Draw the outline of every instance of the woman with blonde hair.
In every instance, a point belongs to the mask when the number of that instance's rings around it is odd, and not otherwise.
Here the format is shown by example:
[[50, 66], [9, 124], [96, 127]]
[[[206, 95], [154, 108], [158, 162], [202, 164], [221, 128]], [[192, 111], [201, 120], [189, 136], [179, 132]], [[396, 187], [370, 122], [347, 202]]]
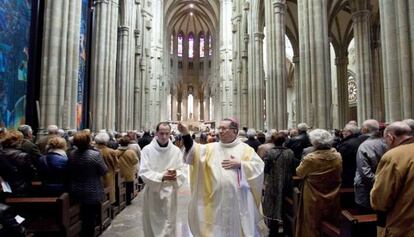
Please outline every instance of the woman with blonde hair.
[[39, 174], [41, 178], [43, 187], [45, 191], [49, 194], [54, 194], [58, 195], [68, 190], [68, 177], [67, 168], [68, 158], [66, 152], [67, 148], [67, 144], [65, 139], [61, 137], [56, 136], [49, 139], [47, 146], [47, 153], [39, 158]]

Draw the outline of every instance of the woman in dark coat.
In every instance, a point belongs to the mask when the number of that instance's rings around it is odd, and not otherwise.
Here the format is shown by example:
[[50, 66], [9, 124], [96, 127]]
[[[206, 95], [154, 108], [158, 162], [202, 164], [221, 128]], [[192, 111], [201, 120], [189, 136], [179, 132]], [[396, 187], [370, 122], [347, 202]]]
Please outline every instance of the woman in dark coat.
[[9, 184], [12, 191], [12, 195], [22, 196], [26, 195], [30, 191], [32, 178], [36, 172], [36, 170], [33, 165], [30, 155], [20, 150], [20, 145], [23, 139], [23, 133], [16, 131], [8, 131], [4, 136], [3, 140], [1, 143], [3, 149], [0, 150], [0, 176]]
[[80, 202], [81, 206], [82, 236], [92, 237], [94, 234], [95, 222], [100, 211], [100, 203], [104, 197], [104, 190], [101, 178], [105, 175], [108, 169], [104, 161], [99, 152], [91, 148], [90, 144], [91, 140], [90, 134], [87, 132], [79, 132], [74, 135], [73, 142], [77, 149], [72, 151], [70, 154], [68, 163], [71, 186], [71, 196]]
[[48, 142], [47, 149], [47, 154], [39, 158], [39, 174], [41, 178], [42, 182], [43, 189], [49, 194], [54, 194], [59, 195], [63, 192], [67, 191], [67, 183], [68, 179], [67, 174], [67, 168], [68, 158], [66, 154], [66, 139], [56, 136], [51, 138]]
[[282, 222], [283, 212], [283, 201], [286, 196], [290, 196], [292, 192], [292, 177], [294, 174], [294, 155], [293, 151], [283, 146], [286, 138], [282, 133], [277, 133], [271, 136], [275, 147], [270, 150], [264, 158], [265, 166], [265, 188], [263, 206], [263, 212], [267, 219], [268, 226], [270, 231], [269, 236], [278, 236], [278, 224]]

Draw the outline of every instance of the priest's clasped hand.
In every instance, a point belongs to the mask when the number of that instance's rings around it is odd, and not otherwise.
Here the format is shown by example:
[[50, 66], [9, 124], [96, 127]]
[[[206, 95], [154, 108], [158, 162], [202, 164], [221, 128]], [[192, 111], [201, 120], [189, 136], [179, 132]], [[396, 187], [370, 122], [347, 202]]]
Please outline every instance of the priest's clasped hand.
[[237, 169], [241, 167], [241, 162], [237, 159], [235, 159], [235, 157], [231, 155], [230, 158], [231, 159], [227, 159], [223, 160], [221, 164], [222, 164], [222, 168], [227, 169]]
[[162, 181], [175, 181], [176, 179], [176, 173], [173, 173], [169, 171], [166, 171], [164, 174], [163, 179], [162, 177]]

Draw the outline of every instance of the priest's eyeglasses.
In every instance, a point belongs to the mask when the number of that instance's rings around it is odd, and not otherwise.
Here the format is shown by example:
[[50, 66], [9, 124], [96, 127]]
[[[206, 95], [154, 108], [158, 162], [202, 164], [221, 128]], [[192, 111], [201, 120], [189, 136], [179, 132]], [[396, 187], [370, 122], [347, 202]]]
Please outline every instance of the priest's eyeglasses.
[[228, 128], [224, 127], [219, 127], [218, 130], [220, 132], [225, 132], [231, 129], [233, 128], [227, 127]]

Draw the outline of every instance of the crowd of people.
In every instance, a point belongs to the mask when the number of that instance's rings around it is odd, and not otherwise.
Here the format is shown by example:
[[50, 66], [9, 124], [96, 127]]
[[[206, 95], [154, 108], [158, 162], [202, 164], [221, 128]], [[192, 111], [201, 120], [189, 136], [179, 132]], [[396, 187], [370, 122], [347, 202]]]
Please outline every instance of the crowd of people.
[[297, 237], [321, 236], [321, 222], [325, 220], [335, 224], [339, 224], [340, 208], [340, 188], [353, 188], [355, 195], [355, 207], [360, 214], [377, 213], [379, 236], [414, 236], [414, 230], [409, 226], [414, 220], [414, 202], [411, 196], [414, 191], [414, 127], [414, 120], [395, 121], [387, 126], [373, 119], [366, 120], [359, 127], [355, 121], [351, 121], [341, 130], [328, 131], [323, 129], [311, 129], [306, 123], [301, 123], [294, 129], [257, 132], [253, 129], [241, 129], [236, 118], [226, 118], [220, 122], [218, 128], [194, 133], [184, 124], [180, 123], [174, 132], [167, 121], [157, 124], [154, 133], [131, 131], [122, 134], [104, 130], [94, 133], [88, 130], [76, 131], [64, 131], [53, 125], [48, 127], [48, 134], [35, 140], [30, 125], [21, 125], [18, 130], [0, 130], [0, 179], [10, 186], [10, 190], [3, 190], [1, 197], [10, 196], [24, 196], [30, 193], [32, 180], [41, 180], [43, 191], [57, 195], [66, 191], [81, 204], [82, 231], [85, 236], [93, 236], [96, 217], [105, 187], [109, 187], [111, 203], [115, 203], [115, 171], [119, 169], [126, 186], [126, 201], [129, 206], [133, 197], [134, 174], [138, 172], [145, 185], [143, 192], [143, 229], [146, 236], [176, 236], [177, 191], [186, 179], [185, 165], [189, 165], [189, 178], [191, 193], [188, 216], [189, 226], [193, 236], [284, 236], [283, 230], [288, 230], [284, 216], [287, 211], [284, 200], [292, 196], [294, 175], [301, 180], [299, 187], [301, 195], [296, 215], [296, 228], [293, 233]]

